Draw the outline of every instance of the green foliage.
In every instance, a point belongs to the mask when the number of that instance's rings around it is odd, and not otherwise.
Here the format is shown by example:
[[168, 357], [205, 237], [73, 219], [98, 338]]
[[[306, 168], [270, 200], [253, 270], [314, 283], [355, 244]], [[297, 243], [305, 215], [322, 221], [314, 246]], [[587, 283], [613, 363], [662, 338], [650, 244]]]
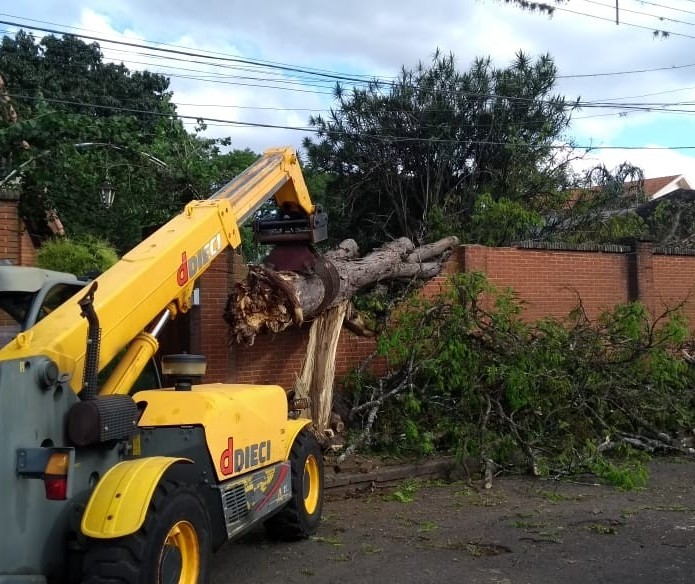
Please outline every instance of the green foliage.
[[388, 501], [395, 501], [403, 503], [409, 503], [414, 501], [416, 493], [422, 485], [419, 481], [412, 479], [406, 479], [397, 489], [383, 498]]
[[603, 165], [597, 166], [586, 172], [573, 189], [566, 191], [565, 201], [555, 201], [555, 205], [550, 214], [550, 218], [541, 233], [542, 238], [573, 244], [589, 243], [619, 243], [630, 242], [648, 235], [648, 227], [644, 220], [636, 211], [638, 206], [646, 200], [644, 189], [644, 178], [642, 170], [629, 163], [625, 162], [611, 171]]
[[[628, 439], [649, 449], [667, 434], [673, 436], [695, 424], [695, 369], [683, 360], [680, 350], [689, 339], [688, 324], [679, 307], [672, 308], [654, 320], [641, 303], [620, 305], [589, 322], [580, 304], [564, 322], [550, 320], [528, 323], [520, 319], [520, 307], [511, 290], [495, 290], [481, 274], [467, 273], [453, 277], [448, 290], [431, 301], [416, 300], [393, 316], [393, 325], [380, 336], [377, 347], [395, 372], [378, 383], [382, 396], [395, 389], [396, 398], [381, 409], [372, 432], [373, 446], [391, 451], [425, 454], [434, 450], [454, 452], [460, 461], [473, 455], [504, 468], [533, 467], [534, 472], [544, 475], [589, 470], [622, 488], [638, 488], [646, 479], [645, 466], [632, 449], [614, 448]], [[369, 397], [375, 381], [364, 379], [360, 391], [352, 393], [355, 405]], [[609, 460], [597, 449], [610, 436]]]
[[[202, 136], [204, 123], [189, 133], [177, 115], [168, 90], [168, 78], [158, 74], [129, 71], [125, 66], [104, 62], [98, 43], [87, 44], [69, 35], [59, 38], [48, 36], [38, 42], [22, 31], [13, 39], [5, 35], [0, 46], [0, 68], [19, 119], [12, 124], [0, 117], [0, 180], [15, 170], [21, 187], [20, 209], [33, 238], [40, 241], [47, 238], [46, 211], [56, 211], [70, 236], [80, 238], [87, 235], [97, 235], [108, 240], [121, 252], [127, 251], [142, 239], [144, 234], [166, 222], [191, 200], [206, 198], [252, 163], [258, 155], [248, 150], [229, 150], [230, 139], [209, 139]], [[113, 207], [107, 210], [99, 200], [99, 187], [106, 178], [116, 189]]]
[[643, 462], [629, 460], [621, 463], [614, 463], [603, 457], [599, 457], [589, 465], [589, 468], [595, 475], [621, 490], [629, 491], [643, 488], [647, 485], [649, 474], [647, 469]]
[[661, 245], [675, 245], [693, 248], [693, 234], [695, 230], [695, 208], [691, 191], [682, 191], [667, 196], [667, 200], [656, 199], [637, 207], [637, 211], [643, 219], [647, 227], [648, 238], [656, 244]]
[[118, 256], [114, 248], [104, 241], [94, 237], [85, 237], [78, 240], [66, 238], [47, 241], [37, 252], [37, 265], [42, 268], [71, 273], [81, 277], [93, 272], [103, 272], [118, 261]]
[[[403, 69], [395, 83], [386, 87], [374, 81], [365, 88], [348, 91], [337, 85], [335, 92], [336, 106], [328, 117], [313, 117], [310, 121], [318, 133], [318, 139], [304, 142], [312, 169], [329, 175], [326, 203], [332, 210], [334, 238], [353, 237], [366, 249], [393, 237], [406, 236], [420, 243], [443, 234], [466, 233], [477, 198], [487, 192], [495, 200], [519, 201], [529, 209], [567, 181], [567, 159], [560, 156], [554, 145], [568, 125], [573, 107], [563, 97], [553, 94], [557, 70], [551, 57], [545, 55], [534, 61], [520, 51], [508, 68], [495, 68], [489, 58], [477, 58], [466, 71], [459, 71], [453, 55], [443, 55], [437, 51], [429, 65], [420, 64], [412, 70]], [[535, 224], [537, 219], [523, 216], [521, 222]]]
[[476, 199], [467, 237], [469, 241], [488, 246], [503, 246], [532, 237], [537, 234], [544, 223], [544, 219], [541, 214], [536, 211], [529, 209], [527, 205], [520, 201], [514, 201], [504, 197], [496, 200], [488, 193], [484, 193]]

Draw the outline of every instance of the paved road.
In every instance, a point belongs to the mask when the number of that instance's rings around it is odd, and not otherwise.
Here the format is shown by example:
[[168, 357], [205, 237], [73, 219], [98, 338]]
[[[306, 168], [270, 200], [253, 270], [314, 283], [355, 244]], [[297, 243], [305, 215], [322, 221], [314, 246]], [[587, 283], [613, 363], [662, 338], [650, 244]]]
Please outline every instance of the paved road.
[[213, 584], [272, 583], [397, 583], [540, 584], [561, 582], [565, 584], [671, 584], [691, 582], [695, 579], [695, 462], [660, 461], [651, 465], [651, 480], [647, 489], [634, 492], [620, 492], [608, 487], [543, 481], [521, 478], [499, 479], [491, 491], [480, 491], [461, 484], [419, 484], [375, 492], [355, 498], [329, 498], [325, 507], [324, 520], [316, 538], [287, 545], [268, 542], [260, 529], [237, 543], [227, 544], [214, 557]]

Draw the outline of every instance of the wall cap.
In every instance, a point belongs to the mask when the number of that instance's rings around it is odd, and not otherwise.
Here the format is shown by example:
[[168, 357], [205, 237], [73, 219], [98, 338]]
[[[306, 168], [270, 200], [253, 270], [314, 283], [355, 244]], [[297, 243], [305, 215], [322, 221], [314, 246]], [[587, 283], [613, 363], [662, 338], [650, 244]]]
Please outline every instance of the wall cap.
[[633, 251], [632, 246], [615, 244], [602, 244], [590, 243], [574, 244], [559, 242], [531, 241], [523, 241], [515, 244], [515, 247], [525, 249], [534, 249], [554, 251], [572, 251], [595, 252], [620, 253], [629, 253]]
[[695, 249], [675, 246], [657, 246], [652, 249], [652, 253], [656, 255], [666, 255], [689, 256], [695, 256]]
[[13, 189], [0, 189], [0, 201], [20, 201], [20, 191]]

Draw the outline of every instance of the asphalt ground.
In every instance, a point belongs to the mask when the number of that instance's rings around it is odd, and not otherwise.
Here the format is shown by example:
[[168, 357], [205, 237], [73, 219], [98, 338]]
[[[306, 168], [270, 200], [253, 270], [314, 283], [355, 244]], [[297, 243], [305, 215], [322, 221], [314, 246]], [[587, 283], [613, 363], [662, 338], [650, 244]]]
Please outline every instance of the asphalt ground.
[[596, 484], [591, 477], [571, 483], [522, 477], [498, 478], [490, 490], [477, 488], [475, 483], [451, 482], [435, 478], [438, 472], [424, 473], [421, 477], [377, 481], [369, 472], [349, 477], [346, 484], [336, 485], [332, 471], [322, 523], [315, 537], [295, 543], [270, 542], [260, 528], [237, 542], [226, 544], [213, 558], [212, 583], [267, 583], [436, 583], [558, 584], [675, 584], [695, 581], [695, 460], [663, 459], [650, 463], [650, 481], [645, 489], [627, 492]]

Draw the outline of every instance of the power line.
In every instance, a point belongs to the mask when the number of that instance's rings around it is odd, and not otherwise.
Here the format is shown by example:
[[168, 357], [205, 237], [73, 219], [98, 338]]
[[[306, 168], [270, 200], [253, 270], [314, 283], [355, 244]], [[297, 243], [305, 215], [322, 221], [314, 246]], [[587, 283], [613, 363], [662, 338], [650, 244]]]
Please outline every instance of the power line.
[[[295, 112], [331, 113], [333, 110], [329, 109], [307, 108], [285, 108], [261, 106], [243, 106], [227, 104], [201, 103], [190, 103], [174, 101], [172, 103], [177, 107], [217, 108], [247, 110]], [[402, 114], [411, 114], [410, 110], [402, 109], [382, 109], [381, 112], [395, 115]], [[597, 114], [585, 116], [579, 116], [572, 119], [588, 119], [596, 117], [610, 116], [619, 114], [612, 113], [610, 114]], [[53, 97], [49, 94], [43, 92], [41, 96], [49, 101], [62, 99], [59, 97]], [[540, 120], [536, 123], [526, 122], [527, 127], [540, 126], [546, 123], [544, 120]], [[474, 126], [466, 126], [470, 128], [490, 128], [494, 127], [494, 123], [489, 125], [477, 124]], [[435, 112], [440, 110], [436, 108], [419, 108], [418, 112]], [[102, 104], [91, 105], [81, 101], [76, 103], [82, 104], [86, 107], [101, 107]], [[122, 102], [139, 103], [139, 100], [123, 98]], [[42, 99], [37, 97], [23, 96], [26, 99]], [[436, 126], [420, 125], [424, 128], [437, 128]], [[203, 116], [198, 116], [197, 119]]]
[[[468, 144], [508, 146], [521, 146], [560, 149], [565, 149], [569, 145], [551, 144], [536, 144], [482, 140], [465, 140], [434, 138], [427, 138], [370, 133], [366, 132], [349, 133], [363, 138], [395, 143], [408, 143], [419, 142], [453, 144]], [[318, 133], [317, 128], [303, 127], [275, 124], [269, 124], [212, 118], [205, 118], [200, 116], [182, 115], [175, 116], [183, 119], [200, 120], [227, 125], [246, 127], [281, 129], [314, 133]], [[120, 111], [128, 113], [144, 114], [156, 117], [172, 118], [173, 114], [112, 106], [103, 106], [65, 100], [51, 99], [8, 94], [12, 98], [43, 99], [50, 102]], [[587, 150], [695, 150], [695, 145], [679, 146], [595, 146], [591, 145], [585, 146], [576, 145], [575, 148]], [[329, 129], [322, 133], [344, 134], [345, 133]]]
[[632, 99], [644, 97], [648, 97], [657, 95], [661, 95], [686, 91], [690, 91], [695, 90], [695, 86], [690, 86], [690, 87], [668, 90], [637, 95], [629, 96], [624, 96], [613, 98], [605, 98], [597, 101], [607, 102], [628, 99]]
[[[99, 32], [92, 29], [89, 29], [67, 25], [4, 13], [0, 13], [0, 16], [12, 18], [17, 18], [32, 22], [36, 22], [48, 25], [94, 33]], [[244, 59], [241, 56], [217, 51], [199, 49], [195, 50], [202, 55], [209, 55]], [[161, 47], [168, 47], [190, 51], [190, 47], [148, 40], [144, 40], [144, 42]], [[315, 73], [328, 73], [345, 77], [349, 75], [332, 70], [310, 67], [304, 67], [302, 68]], [[290, 67], [296, 67], [295, 65], [271, 60], [259, 59], [253, 59], [264, 66], [274, 65]], [[367, 74], [349, 74], [353, 77], [364, 77], [366, 80], [377, 77]], [[19, 25], [15, 24], [12, 26], [18, 26], [28, 28], [35, 30], [45, 30], [41, 28], [25, 25]], [[85, 36], [83, 35], [76, 35], [70, 32], [55, 32], [51, 34], [67, 34], [75, 36]], [[106, 40], [105, 42], [120, 44], [127, 44], [116, 40]]]
[[[695, 67], [695, 64], [687, 64], [647, 69], [599, 73], [593, 73], [570, 75], [557, 75], [556, 79], [599, 77], [623, 75], [672, 70]], [[135, 43], [129, 43], [122, 41], [104, 39], [97, 37], [86, 36], [84, 37], [103, 42], [125, 45], [153, 50], [157, 50], [201, 58], [213, 58], [199, 53], [194, 53], [187, 51], [170, 51], [163, 49]], [[182, 59], [175, 57], [160, 55], [144, 54], [150, 57], [190, 62], [207, 66], [230, 68], [238, 67], [238, 65], [232, 65], [217, 63], [208, 63], [196, 60]], [[253, 69], [275, 67], [271, 61], [267, 64], [260, 60], [251, 60], [233, 57], [226, 57], [222, 60], [253, 65]], [[318, 74], [309, 68], [300, 68], [290, 65], [282, 65], [284, 71], [300, 72], [305, 75], [314, 76]], [[356, 83], [363, 84], [368, 81], [364, 79], [358, 79], [359, 75], [350, 77], [333, 74], [329, 74], [330, 80], [338, 80], [351, 81]], [[171, 77], [210, 82], [220, 82], [213, 80], [206, 80], [199, 77], [187, 76], [165, 73]], [[558, 7], [558, 9], [589, 17], [596, 18], [613, 22], [611, 19], [604, 18], [579, 12], [563, 9]], [[36, 30], [41, 30], [55, 34], [72, 34], [67, 32], [41, 28], [36, 28]], [[395, 82], [379, 80], [377, 77], [372, 79], [386, 85], [394, 85]], [[123, 52], [129, 55], [133, 53], [113, 48], [108, 48], [107, 50], [119, 52]], [[9, 24], [15, 26], [23, 26], [19, 23], [14, 23], [0, 20], [0, 23]], [[608, 6], [592, 0], [585, 0], [585, 1], [604, 6]], [[332, 95], [332, 92], [316, 92], [325, 95]], [[283, 80], [277, 80], [278, 83], [289, 83], [289, 81]], [[25, 19], [40, 22], [46, 22], [33, 19]], [[266, 88], [275, 88], [272, 86], [262, 86]], [[140, 63], [151, 66], [154, 64], [146, 63]], [[304, 85], [312, 85], [308, 81]], [[637, 25], [633, 25], [642, 28], [648, 28]], [[632, 26], [634, 26], [630, 23], [623, 23]], [[252, 84], [240, 84], [248, 86]], [[288, 89], [286, 88], [277, 88], [278, 89]], [[171, 66], [168, 68], [176, 68]]]
[[[556, 75], [557, 79], [596, 77], [613, 76], [644, 73], [649, 72], [656, 72], [695, 67], [695, 63], [680, 65], [672, 65], [668, 66], [644, 69], [609, 72], [605, 72], [578, 74]], [[133, 54], [156, 58], [200, 64], [206, 66], [217, 67], [227, 69], [237, 69], [258, 71], [260, 68], [247, 68], [222, 64], [208, 63], [192, 60], [142, 53], [132, 53], [127, 51], [111, 48], [105, 50], [129, 54]], [[382, 81], [379, 79], [372, 79], [386, 86], [393, 86], [397, 85], [398, 81]], [[167, 65], [168, 69], [192, 70]], [[333, 83], [329, 81], [314, 81], [314, 83]], [[147, 65], [158, 66], [156, 63], [138, 63]], [[363, 81], [362, 84], [366, 84], [371, 81]], [[298, 79], [306, 79], [306, 77], [298, 77]], [[137, 63], [139, 62], [128, 60], [132, 63]]]
[[[656, 30], [652, 27], [649, 27], [628, 22], [621, 20], [619, 24], [650, 31], [653, 33], [662, 33], [673, 36], [677, 36], [686, 38], [695, 39], [695, 36], [662, 29]], [[612, 23], [616, 22], [611, 18], [598, 16], [557, 6], [552, 9], [563, 12], [565, 12]], [[695, 2], [695, 0], [691, 1]]]
[[[615, 107], [636, 108], [650, 112], [657, 108], [665, 109], [675, 105], [691, 105], [690, 102], [678, 102], [631, 104], [606, 104], [598, 100], [589, 102], [568, 103], [566, 108], [572, 108], [576, 105], [581, 108], [592, 107]], [[280, 87], [273, 85], [264, 85], [256, 83], [230, 82], [216, 79], [208, 79], [195, 76], [175, 75], [177, 77], [205, 82], [222, 83], [233, 85], [288, 90], [328, 95], [332, 95], [332, 92], [311, 91], [303, 89]], [[513, 96], [506, 96], [462, 91], [460, 92], [451, 92], [476, 98], [507, 99], [511, 101], [523, 101], [545, 103], [553, 102]], [[214, 104], [179, 104], [206, 107], [233, 107]], [[234, 78], [254, 80], [260, 80], [264, 78], [230, 76], [224, 78]], [[272, 109], [288, 111], [292, 108], [272, 108]], [[610, 98], [604, 101], [616, 101], [623, 98]], [[307, 107], [304, 111], [318, 111]], [[681, 67], [690, 67], [695, 65], [682, 65]], [[269, 81], [275, 83], [275, 79], [270, 78]], [[391, 110], [395, 112], [406, 110]], [[296, 111], [301, 111], [298, 107]]]
[[[127, 64], [143, 65], [161, 70], [161, 74], [169, 76], [176, 77], [177, 75], [168, 71], [170, 69], [178, 71], [187, 71], [218, 78], [233, 78], [266, 81], [280, 82], [290, 84], [300, 84], [319, 87], [334, 86], [335, 82], [327, 80], [316, 79], [307, 77], [297, 77], [293, 76], [285, 77], [257, 77], [234, 75], [211, 71], [207, 72], [202, 70], [188, 67], [179, 67], [162, 63], [155, 63], [148, 61], [139, 61], [128, 58]], [[240, 67], [230, 67], [224, 69], [237, 72], [256, 71], [255, 69]], [[116, 60], [112, 56], [103, 51], [104, 57], [109, 60]], [[198, 63], [208, 68], [211, 65], [195, 61], [185, 61], [183, 62]], [[110, 52], [114, 49], [106, 49]]]
[[557, 75], [556, 79], [580, 78], [613, 76], [645, 73], [672, 70], [695, 67], [695, 63], [691, 64], [679, 65], [674, 65], [662, 67], [645, 69], [610, 72], [594, 73], [579, 74], [561, 75]]
[[309, 89], [305, 89], [294, 87], [281, 87], [256, 83], [235, 82], [216, 79], [201, 79], [201, 77], [181, 75], [175, 75], [174, 77], [181, 79], [185, 79], [225, 85], [242, 86], [249, 87], [273, 89], [287, 91], [320, 95], [333, 95], [333, 92], [329, 91], [321, 91]]
[[[643, 73], [683, 69], [695, 67], [695, 63], [692, 64], [676, 65], [655, 68], [621, 71], [578, 74], [556, 75], [556, 79], [584, 78], [639, 74]], [[233, 65], [218, 63], [210, 63], [203, 61], [177, 58], [166, 55], [154, 55], [145, 53], [144, 56], [163, 59], [174, 60], [199, 64], [206, 66], [228, 68], [233, 69], [242, 68], [238, 65]], [[180, 78], [205, 82], [229, 84], [235, 85], [235, 83], [214, 79], [205, 79], [198, 76], [191, 76], [179, 75], [165, 71], [161, 74], [176, 78]], [[230, 58], [231, 61], [237, 62], [248, 63], [252, 65], [249, 69], [256, 70], [270, 67], [261, 61], [256, 60], [254, 61], [243, 59]], [[102, 39], [102, 42], [121, 44], [155, 50], [159, 50], [155, 47], [152, 47], [119, 41]], [[288, 69], [292, 71], [297, 71], [310, 76], [314, 75], [311, 69], [301, 69], [290, 65]], [[613, 20], [583, 13], [564, 9], [558, 7], [557, 9], [612, 22]], [[143, 53], [134, 53], [111, 47], [103, 48], [105, 50], [124, 53], [128, 55], [134, 54], [138, 55]], [[267, 79], [258, 78], [257, 80], [279, 83], [291, 83], [291, 80], [271, 79]], [[376, 78], [371, 79], [386, 86], [394, 86], [397, 82], [390, 81], [386, 81]], [[357, 79], [345, 77], [339, 79], [346, 81], [351, 81], [360, 84], [369, 82], [364, 79]], [[295, 90], [293, 91], [308, 92], [305, 90], [299, 90], [265, 85], [260, 87], [272, 89]], [[51, 32], [54, 34], [72, 34], [68, 32], [63, 32], [46, 29], [37, 28], [36, 30], [43, 30]], [[201, 54], [181, 52], [185, 55], [197, 57], [206, 58], [206, 56]], [[314, 86], [318, 87], [316, 79], [313, 83], [304, 80], [303, 85]], [[333, 95], [333, 92], [316, 92], [317, 94], [326, 95]], [[151, 63], [144, 63], [140, 62], [139, 64], [158, 67], [158, 65]], [[239, 83], [239, 85], [246, 86], [256, 86], [253, 84]], [[179, 68], [172, 66], [167, 67], [173, 69], [187, 70], [184, 68]], [[97, 37], [84, 37], [98, 40]], [[638, 25], [633, 25], [645, 29], [648, 27], [642, 27]], [[7, 23], [7, 21], [0, 21], [0, 23]], [[329, 81], [322, 81], [319, 83], [326, 83]], [[331, 80], [337, 77], [332, 75]], [[21, 26], [16, 23], [9, 24]], [[306, 79], [305, 76], [299, 79]], [[624, 24], [631, 25], [629, 22]]]
[[[225, 79], [234, 79], [254, 81], [263, 81], [273, 83], [282, 83], [306, 85], [310, 87], [323, 87], [318, 83], [327, 83], [322, 81], [314, 84], [298, 80], [268, 77], [260, 77], [214, 74], [210, 74], [215, 78], [211, 79], [204, 76], [181, 75], [172, 73], [167, 70], [161, 70], [157, 74], [177, 78], [181, 78], [206, 82], [220, 82]], [[556, 76], [559, 78], [593, 76], [601, 76], [639, 73], [689, 67], [695, 67], [695, 63], [686, 65], [674, 66], [652, 69], [637, 70], [620, 72], [600, 73], [580, 75]], [[472, 92], [459, 92], [463, 95], [482, 96], [514, 100], [521, 100], [536, 101], [531, 98], [524, 98], [512, 96], [503, 96], [492, 94], [476, 94]], [[227, 82], [227, 84], [287, 90], [294, 90], [290, 88], [239, 82]], [[330, 111], [313, 108], [267, 108], [258, 107], [245, 109], [271, 109], [291, 111]], [[634, 97], [639, 97], [684, 91], [691, 88], [678, 89], [639, 95]], [[196, 69], [168, 66], [172, 69], [204, 74]], [[209, 104], [199, 104], [203, 107], [241, 107], [239, 106]], [[128, 60], [131, 63], [151, 66], [156, 64]], [[332, 92], [316, 92], [311, 93], [327, 95], [333, 95]], [[66, 62], [65, 66], [78, 68], [78, 65], [72, 65]], [[627, 98], [605, 98], [612, 101]], [[183, 105], [198, 105], [196, 104], [179, 104]], [[305, 92], [307, 90], [297, 90]]]
[[686, 10], [681, 8], [677, 8], [644, 0], [635, 0], [639, 3], [653, 6], [683, 13], [693, 15], [695, 15], [695, 11]]
[[116, 106], [96, 104], [72, 100], [24, 95], [19, 94], [7, 93], [6, 95], [14, 99], [26, 99], [36, 101], [44, 101], [51, 103], [115, 111], [126, 113], [146, 115], [164, 118], [177, 118], [195, 120], [206, 120], [232, 125], [259, 127], [271, 127], [282, 129], [305, 131], [315, 131], [308, 127], [303, 127], [276, 125], [272, 125], [257, 123], [211, 118], [203, 116], [183, 115], [174, 112], [170, 113]]
[[[110, 59], [114, 58], [103, 53], [106, 52], [123, 53], [129, 56], [135, 55], [135, 56], [162, 60], [196, 64], [206, 67], [219, 68], [224, 70], [228, 70], [250, 72], [266, 72], [266, 68], [257, 66], [252, 66], [222, 63], [212, 63], [203, 61], [196, 59], [187, 59], [165, 55], [130, 51], [111, 47], [100, 47], [104, 56]], [[314, 76], [302, 74], [303, 75], [288, 75], [289, 79], [296, 80], [300, 80], [309, 85], [314, 84], [334, 84], [335, 80], [321, 79], [316, 79]], [[189, 69], [166, 64], [147, 62], [137, 62], [128, 57], [127, 62], [149, 65], [156, 67], [166, 67], [170, 69], [178, 69], [198, 72], [198, 69]], [[368, 80], [354, 82], [360, 86], [371, 82]], [[387, 85], [391, 82], [383, 82]], [[284, 79], [280, 77], [276, 79]]]
[[[184, 50], [184, 47], [151, 41], [145, 41], [154, 44], [163, 45], [159, 48], [141, 44], [87, 35], [77, 35], [96, 41], [170, 53], [187, 56], [250, 65], [255, 69], [273, 68], [288, 72], [295, 72], [310, 76], [323, 76], [333, 80], [349, 81], [361, 84], [367, 83], [370, 79], [386, 85], [394, 85], [393, 81], [386, 81], [373, 76], [358, 74], [348, 75], [320, 69], [300, 67], [283, 63], [238, 57], [232, 57], [227, 54], [211, 51], [198, 51], [166, 49], [162, 47], [176, 47]], [[569, 75], [557, 75], [556, 79], [599, 77], [645, 73], [695, 67], [695, 63], [655, 68], [612, 72]], [[67, 31], [30, 26], [20, 23], [0, 20], [0, 23], [12, 26], [25, 27], [53, 34], [74, 34]], [[238, 66], [216, 63], [210, 63], [167, 56], [145, 54], [150, 57], [191, 62], [208, 66], [233, 68]], [[610, 22], [611, 19], [555, 6], [555, 9]], [[25, 17], [18, 17], [28, 21], [50, 24], [92, 32], [88, 29], [67, 26]], [[625, 25], [653, 31], [651, 28], [622, 21]], [[672, 34], [689, 38], [695, 38], [695, 36], [669, 31], [662, 31]], [[614, 7], [592, 0], [583, 1], [610, 8]], [[655, 15], [624, 9], [626, 11], [661, 18]], [[132, 54], [132, 52], [120, 50], [110, 47], [108, 50]], [[180, 76], [187, 79], [202, 80], [197, 78]], [[16, 16], [0, 13], [2, 15], [17, 18]], [[204, 53], [211, 53], [215, 56], [209, 56]], [[172, 73], [171, 77], [179, 77]]]
[[[167, 74], [173, 77], [211, 83], [217, 83], [233, 85], [256, 87], [274, 89], [278, 89], [308, 93], [314, 93], [320, 95], [335, 95], [331, 92], [311, 91], [304, 89], [278, 87], [274, 85], [265, 85], [254, 83], [233, 82], [223, 80], [231, 78], [273, 82], [271, 83], [284, 83], [289, 81], [277, 79], [260, 78], [236, 76], [219, 76], [223, 79], [211, 79], [198, 76], [173, 74], [165, 72], [160, 74]], [[440, 92], [452, 95], [468, 96], [466, 97], [493, 99], [506, 99], [511, 101], [535, 103], [554, 104], [553, 100], [545, 100], [526, 97], [514, 96], [508, 96], [496, 94], [461, 90], [461, 91]], [[198, 71], [185, 68], [174, 68], [196, 72]], [[78, 66], [66, 63], [65, 66]]]
[[[599, 102], [585, 102], [579, 104], [579, 107], [617, 107], [645, 112], [654, 112], [654, 108], [666, 108], [673, 105], [693, 105], [689, 102], [676, 103], [636, 104], [606, 104]], [[652, 71], [691, 67], [695, 66], [695, 64], [676, 66], [635, 71], [589, 74], [592, 76], [599, 76], [625, 74]], [[476, 94], [472, 92], [461, 92], [461, 94], [475, 96], [516, 100], [520, 100], [537, 101], [530, 98], [516, 98], [516, 97]], [[254, 87], [263, 87], [271, 89], [285, 89], [292, 90], [292, 88], [285, 88], [268, 85], [264, 85], [249, 83], [237, 83], [227, 82], [233, 85], [244, 85]], [[183, 59], [177, 59], [179, 60], [197, 63], [207, 66], [213, 66], [234, 68], [239, 66], [215, 63], [208, 63]], [[225, 82], [218, 80], [212, 80], [199, 77], [189, 76], [179, 76], [186, 79], [198, 80], [205, 82]], [[689, 110], [669, 110], [663, 109], [658, 113], [693, 113]], [[224, 124], [252, 124], [249, 122], [223, 121]], [[155, 58], [159, 58], [176, 59], [173, 57], [163, 56], [159, 55], [146, 55]], [[263, 67], [266, 65], [260, 65], [252, 61], [248, 61], [253, 68]], [[290, 81], [284, 80], [268, 79], [269, 82], [285, 83]], [[311, 91], [310, 93], [325, 94], [329, 95], [333, 93], [327, 92], [317, 92]], [[130, 43], [120, 43], [117, 41], [105, 41], [120, 44], [130, 45]], [[124, 52], [131, 54], [130, 52], [110, 48], [109, 50]], [[189, 56], [200, 56], [192, 52]], [[571, 76], [558, 76], [558, 78], [573, 77]], [[263, 80], [256, 78], [250, 78], [250, 80]], [[289, 129], [302, 129], [300, 128], [288, 128]], [[310, 131], [308, 128], [302, 131]], [[298, 90], [300, 91], [309, 92], [306, 90]], [[237, 76], [227, 76], [233, 78]], [[615, 101], [620, 98], [614, 98]], [[152, 47], [144, 47], [150, 49]]]
[[[665, 113], [694, 113], [689, 109], [672, 109], [677, 106], [681, 107], [695, 105], [690, 101], [664, 102], [618, 102], [618, 100], [627, 98], [609, 98], [602, 100], [570, 102], [562, 104], [562, 108], [568, 110], [588, 108], [601, 108], [620, 109], [628, 111], [635, 111]], [[461, 91], [463, 92], [451, 92], [475, 98], [490, 99], [503, 99], [512, 102], [518, 101], [525, 102], [536, 102], [540, 104], [559, 106], [560, 104], [552, 100], [545, 100], [522, 97], [502, 96], [496, 94]], [[234, 106], [227, 104], [189, 104], [181, 103], [177, 105], [197, 107], [237, 107], [237, 109], [254, 109], [248, 107]], [[246, 84], [237, 82], [233, 85], [248, 85], [254, 87], [268, 87], [272, 89], [285, 89], [272, 86], [265, 86], [258, 84]], [[396, 114], [401, 113], [409, 113], [409, 109], [390, 109], [385, 111]], [[327, 111], [308, 108], [296, 108], [296, 111]], [[292, 108], [267, 108], [279, 111], [290, 111]], [[88, 106], [90, 105], [80, 101], [72, 104]], [[437, 111], [437, 108], [426, 108], [421, 111]], [[125, 99], [124, 101], [136, 102], [136, 100]], [[654, 95], [661, 93], [669, 93], [665, 92], [655, 92]], [[311, 93], [321, 93], [312, 90]], [[100, 103], [95, 105], [100, 108]]]
[[[341, 75], [329, 73], [315, 72], [308, 69], [299, 67], [264, 63], [259, 60], [224, 56], [206, 55], [199, 52], [187, 51], [176, 49], [166, 49], [166, 48], [119, 40], [111, 40], [96, 36], [80, 34], [81, 35], [73, 35], [99, 42], [114, 43], [120, 45], [162, 52], [213, 60], [214, 61], [241, 63], [260, 66], [278, 70], [300, 73], [338, 80], [358, 82], [364, 82], [364, 79], [345, 75]], [[32, 25], [28, 27], [24, 24], [11, 21], [0, 20], [0, 23], [8, 26], [24, 27], [52, 34], [63, 35], [70, 35], [73, 33], [45, 27], [39, 27]]]
[[[559, 79], [601, 77], [625, 75], [675, 70], [695, 67], [695, 63], [680, 65], [671, 65], [667, 66], [643, 69], [608, 72], [603, 72], [578, 74], [556, 75], [555, 78]], [[210, 67], [217, 67], [226, 69], [258, 71], [262, 68], [256, 67], [242, 67], [222, 64], [206, 63], [194, 60], [181, 59], [173, 57], [135, 53], [123, 50], [112, 48], [108, 48], [104, 50], [123, 53], [141, 55], [156, 58], [194, 63]], [[376, 78], [371, 80], [386, 86], [394, 86], [398, 84], [398, 81], [384, 81]], [[189, 70], [186, 69], [167, 65], [167, 68], [173, 69]], [[333, 83], [329, 81], [320, 81], [314, 80], [313, 83]], [[139, 63], [148, 65], [159, 66], [154, 63]], [[363, 81], [362, 84], [366, 84], [371, 81]], [[306, 79], [306, 77], [298, 77], [298, 79]], [[136, 64], [137, 62], [128, 60]]]
[[[225, 75], [214, 75], [210, 78], [193, 75], [186, 75], [175, 73], [165, 70], [151, 72], [167, 77], [197, 81], [204, 83], [212, 83], [237, 86], [255, 87], [304, 93], [310, 93], [318, 95], [333, 95], [333, 91], [319, 91], [318, 88], [326, 87], [315, 83], [308, 83], [297, 80], [277, 78], [267, 78], [247, 76]], [[271, 85], [260, 83], [250, 83], [245, 81], [263, 81], [280, 85]], [[73, 67], [79, 70], [79, 65], [73, 65], [66, 62], [65, 67]], [[175, 68], [194, 72], [198, 72], [198, 70], [193, 69]], [[318, 89], [312, 90], [304, 88], [305, 87], [314, 87]], [[233, 79], [238, 79], [241, 81], [230, 81]], [[300, 85], [303, 87], [295, 87], [292, 85]], [[152, 65], [149, 63], [141, 63], [145, 65]], [[288, 83], [289, 87], [282, 85]]]
[[[679, 24], [685, 24], [691, 26], [695, 26], [695, 23], [680, 20], [671, 18], [629, 9], [621, 6], [620, 11], [638, 15], [645, 16], [658, 19], [658, 20], [667, 21]], [[583, 0], [584, 2], [592, 4], [613, 10], [616, 7], [613, 5], [609, 5], [599, 2], [595, 0]]]

